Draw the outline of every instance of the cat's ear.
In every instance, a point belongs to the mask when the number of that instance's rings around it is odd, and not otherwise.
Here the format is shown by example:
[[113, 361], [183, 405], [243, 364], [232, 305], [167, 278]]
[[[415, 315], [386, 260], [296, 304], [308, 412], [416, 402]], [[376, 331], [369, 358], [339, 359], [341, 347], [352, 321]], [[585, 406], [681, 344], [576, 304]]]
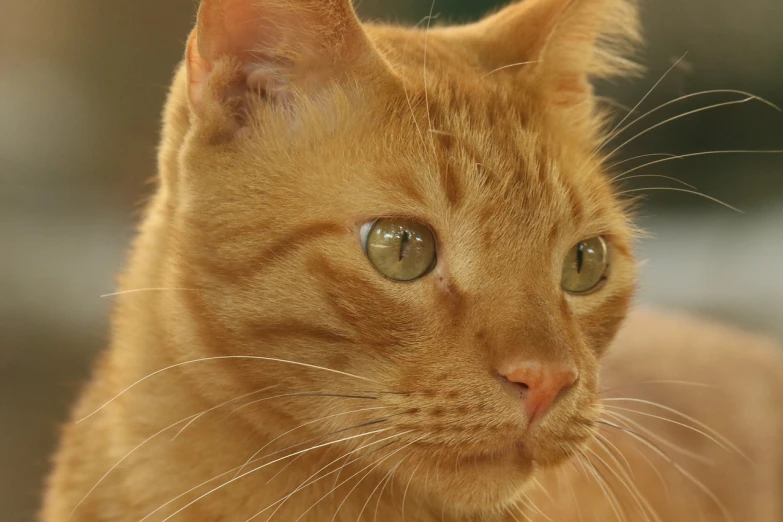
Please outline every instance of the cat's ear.
[[482, 64], [488, 70], [503, 74], [513, 74], [530, 79], [530, 83], [541, 89], [552, 103], [565, 106], [581, 104], [591, 98], [592, 90], [590, 80], [637, 73], [640, 68], [626, 57], [634, 50], [640, 39], [637, 10], [634, 0], [524, 0], [515, 3], [466, 28], [466, 32], [477, 46]]
[[349, 76], [358, 77], [382, 66], [382, 60], [367, 38], [349, 0], [201, 0], [197, 25], [189, 39], [186, 57], [190, 105], [197, 113], [210, 103], [241, 100], [243, 96], [260, 95], [271, 101], [283, 99], [293, 91], [307, 92]]

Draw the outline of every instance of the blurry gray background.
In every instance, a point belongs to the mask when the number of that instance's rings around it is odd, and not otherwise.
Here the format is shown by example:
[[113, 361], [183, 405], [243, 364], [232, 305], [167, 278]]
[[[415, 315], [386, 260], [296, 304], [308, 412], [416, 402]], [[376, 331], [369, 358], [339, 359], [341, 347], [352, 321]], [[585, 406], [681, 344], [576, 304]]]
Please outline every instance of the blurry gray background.
[[[194, 18], [196, 0], [137, 0], [130, 2], [95, 0], [0, 0], [0, 520], [12, 522], [32, 519], [57, 431], [97, 352], [105, 345], [111, 300], [98, 297], [111, 291], [155, 169], [155, 154], [160, 110], [172, 71], [182, 54], [185, 39]], [[648, 260], [643, 270], [641, 301], [691, 310], [783, 338], [783, 156], [721, 155], [678, 160], [649, 167], [641, 172], [673, 176], [746, 211], [741, 215], [695, 195], [665, 191], [649, 191], [640, 212], [640, 222], [652, 235], [638, 246], [641, 257]], [[675, 97], [707, 89], [743, 89], [783, 105], [783, 3], [779, 0], [641, 0], [648, 45], [640, 58], [649, 70], [643, 79], [600, 86], [600, 92], [632, 107], [679, 56], [688, 51], [687, 57], [642, 105], [642, 112]], [[627, 147], [620, 159], [653, 152], [678, 154], [710, 150], [783, 148], [783, 116], [755, 101], [696, 114], [656, 129]], [[367, 17], [416, 22], [429, 13], [430, 0], [364, 0], [359, 9]], [[434, 11], [446, 19], [468, 20], [498, 3], [490, 0], [437, 0]], [[669, 107], [642, 123], [637, 130], [685, 111], [744, 96], [727, 94], [698, 98]], [[664, 179], [641, 178], [635, 188], [677, 186]]]

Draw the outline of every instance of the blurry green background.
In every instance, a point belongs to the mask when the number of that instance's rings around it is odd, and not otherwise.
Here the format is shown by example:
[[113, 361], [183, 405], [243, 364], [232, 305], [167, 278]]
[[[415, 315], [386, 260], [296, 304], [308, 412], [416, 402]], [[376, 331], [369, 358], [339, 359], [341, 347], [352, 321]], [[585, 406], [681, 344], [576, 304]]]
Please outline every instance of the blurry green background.
[[[194, 18], [196, 0], [0, 0], [0, 520], [12, 522], [32, 519], [57, 431], [97, 352], [106, 344], [110, 300], [98, 296], [111, 292], [154, 170], [160, 109], [172, 71], [181, 56], [185, 39]], [[687, 309], [783, 337], [783, 164], [782, 156], [721, 155], [671, 161], [645, 169], [645, 173], [674, 176], [745, 211], [740, 215], [695, 195], [662, 191], [649, 192], [639, 220], [653, 236], [640, 244], [640, 255], [648, 261], [643, 270], [641, 301]], [[779, 0], [642, 0], [643, 18], [648, 44], [640, 59], [649, 69], [645, 78], [600, 86], [600, 92], [632, 107], [675, 60], [688, 50], [687, 57], [642, 105], [642, 111], [681, 95], [708, 89], [740, 89], [783, 103], [783, 3]], [[709, 150], [783, 148], [783, 116], [760, 103], [746, 103], [690, 116], [650, 132], [625, 150], [623, 158], [647, 153], [685, 153]], [[360, 10], [365, 17], [417, 22], [430, 12], [430, 0], [362, 0]], [[469, 20], [497, 4], [488, 0], [438, 0], [433, 11], [448, 20]], [[651, 117], [647, 124], [705, 105], [743, 97], [724, 93], [675, 105]], [[653, 178], [641, 178], [639, 187], [676, 185]]]

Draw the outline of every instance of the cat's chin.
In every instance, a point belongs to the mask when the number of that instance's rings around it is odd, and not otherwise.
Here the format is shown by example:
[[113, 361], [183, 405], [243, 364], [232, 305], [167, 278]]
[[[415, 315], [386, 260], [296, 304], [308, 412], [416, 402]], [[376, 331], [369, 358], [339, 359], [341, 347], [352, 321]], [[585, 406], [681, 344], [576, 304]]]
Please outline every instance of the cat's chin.
[[437, 489], [429, 492], [457, 512], [478, 513], [496, 509], [511, 502], [518, 497], [533, 474], [535, 464], [526, 450], [520, 445], [514, 445], [489, 454], [463, 455], [450, 461], [445, 461], [433, 471], [438, 477], [438, 483], [434, 484], [430, 477], [428, 489]]
[[536, 469], [556, 466], [571, 458], [580, 444], [574, 442], [559, 444], [540, 444], [530, 441], [526, 443], [520, 442], [489, 453], [456, 456], [452, 460], [446, 459], [432, 473], [438, 477], [436, 485], [430, 476], [426, 489], [438, 489], [429, 492], [458, 512], [478, 514], [497, 510], [518, 501], [529, 486]]

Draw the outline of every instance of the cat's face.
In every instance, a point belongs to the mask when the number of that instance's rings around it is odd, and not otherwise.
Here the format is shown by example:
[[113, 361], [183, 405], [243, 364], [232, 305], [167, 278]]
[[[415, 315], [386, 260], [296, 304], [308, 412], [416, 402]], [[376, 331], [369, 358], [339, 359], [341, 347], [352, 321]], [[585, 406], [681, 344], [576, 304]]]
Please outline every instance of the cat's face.
[[[411, 33], [389, 28], [359, 26], [346, 3], [324, 12], [305, 1], [276, 3], [267, 13], [263, 2], [211, 1], [202, 6], [198, 38], [190, 40], [188, 131], [175, 177], [165, 181], [174, 203], [176, 285], [201, 290], [184, 294], [176, 315], [189, 332], [188, 356], [264, 356], [308, 365], [243, 360], [209, 368], [204, 391], [223, 401], [268, 386], [292, 395], [241, 410], [262, 434], [274, 436], [305, 423], [279, 447], [331, 433], [320, 442], [370, 433], [335, 445], [336, 457], [367, 443], [365, 465], [378, 461], [378, 469], [458, 509], [492, 509], [518, 497], [536, 465], [552, 465], [575, 453], [596, 428], [599, 360], [626, 313], [634, 282], [631, 234], [622, 206], [592, 152], [597, 140], [589, 91], [581, 83], [591, 70], [577, 63], [562, 76], [521, 69], [495, 73], [494, 41], [513, 23], [523, 28], [531, 16], [555, 15], [573, 23], [586, 13], [545, 0], [530, 2], [534, 9], [514, 7], [475, 27]], [[263, 20], [265, 15], [282, 34], [291, 26], [285, 48], [269, 44], [269, 32], [247, 35], [261, 51], [250, 56], [224, 51], [227, 32], [213, 29], [240, 20]], [[549, 38], [529, 39], [517, 53], [521, 58], [555, 48]], [[329, 47], [332, 27], [339, 27], [340, 43]], [[224, 19], [215, 14], [215, 4], [226, 4]]]

